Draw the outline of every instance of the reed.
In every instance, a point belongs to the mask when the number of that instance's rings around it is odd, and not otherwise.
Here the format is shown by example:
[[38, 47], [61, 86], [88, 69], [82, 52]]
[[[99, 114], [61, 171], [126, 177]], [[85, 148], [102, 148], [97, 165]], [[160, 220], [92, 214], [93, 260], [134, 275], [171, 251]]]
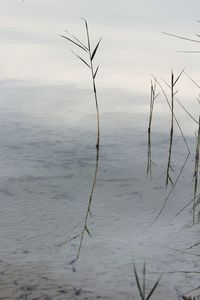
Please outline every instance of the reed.
[[152, 155], [151, 138], [151, 134], [152, 122], [154, 109], [154, 105], [155, 101], [159, 94], [159, 93], [156, 92], [157, 84], [155, 80], [154, 79], [154, 83], [151, 79], [150, 96], [150, 109], [149, 114], [148, 131], [148, 142], [147, 159], [147, 169], [146, 173], [147, 177], [149, 175], [151, 181], [152, 173]]
[[[168, 159], [167, 164], [168, 172], [170, 171], [171, 167], [172, 146], [173, 139], [173, 135], [172, 135], [174, 127], [174, 122], [175, 122], [179, 130], [187, 150], [187, 154], [185, 159], [176, 178], [175, 178], [174, 182], [170, 181], [173, 183], [172, 186], [167, 195], [158, 213], [154, 219], [152, 223], [153, 225], [155, 222], [160, 216], [165, 207], [167, 202], [169, 198], [173, 192], [182, 174], [187, 163], [188, 159], [190, 155], [190, 149], [181, 127], [175, 113], [174, 106], [172, 110], [172, 106], [165, 90], [160, 82], [154, 77], [153, 77], [157, 84], [161, 90], [167, 103], [171, 113], [171, 120], [173, 120], [173, 124], [171, 124], [170, 138], [170, 142], [168, 150]], [[171, 85], [170, 85], [165, 81], [163, 80], [168, 87], [171, 91], [171, 98], [173, 95], [173, 99], [171, 99], [171, 102], [178, 99], [174, 96], [176, 95], [178, 91], [173, 88], [173, 92], [172, 90], [172, 86], [174, 87], [182, 75], [184, 71], [184, 68], [174, 80], [174, 74], [172, 79], [171, 77]], [[166, 175], [166, 179], [167, 181], [167, 177]], [[169, 177], [168, 180], [169, 182]]]
[[96, 110], [97, 129], [96, 130], [96, 158], [94, 174], [92, 182], [92, 185], [90, 193], [87, 207], [83, 224], [83, 228], [81, 232], [81, 236], [76, 258], [78, 259], [80, 254], [84, 237], [86, 232], [90, 237], [91, 234], [87, 224], [88, 223], [88, 219], [91, 213], [91, 206], [93, 198], [97, 177], [98, 166], [99, 162], [100, 135], [100, 117], [98, 99], [96, 84], [96, 77], [100, 66], [94, 67], [94, 59], [101, 41], [101, 37], [93, 50], [92, 48], [89, 31], [88, 24], [86, 20], [82, 18], [83, 22], [84, 20], [86, 35], [86, 41], [87, 39], [86, 45], [80, 41], [81, 40], [67, 31], [67, 36], [61, 35], [61, 37], [65, 39], [69, 42], [73, 44], [77, 48], [82, 51], [87, 53], [88, 58], [86, 61], [83, 57], [72, 51], [75, 56], [90, 70], [92, 85], [93, 92]]
[[166, 176], [166, 187], [168, 186], [169, 182], [170, 181], [173, 186], [173, 182], [170, 174], [170, 170], [172, 169], [171, 163], [172, 157], [172, 153], [174, 134], [174, 109], [175, 111], [174, 105], [175, 95], [176, 95], [178, 91], [176, 90], [175, 92], [175, 87], [181, 76], [184, 70], [181, 71], [181, 72], [175, 80], [174, 74], [172, 69], [171, 76], [171, 84], [167, 86], [170, 88], [171, 94], [171, 101], [170, 105], [171, 109], [171, 122], [170, 135], [170, 139], [168, 153], [167, 169]]
[[142, 278], [142, 283], [140, 282], [138, 274], [135, 263], [133, 265], [133, 269], [136, 282], [140, 297], [143, 300], [149, 300], [155, 291], [159, 283], [162, 276], [162, 273], [160, 276], [153, 286], [148, 294], [147, 295], [146, 286], [146, 266], [145, 262], [143, 265]]
[[[173, 113], [174, 119], [176, 123], [182, 137], [184, 142], [187, 149], [187, 152], [190, 153], [190, 149], [186, 139], [184, 135], [183, 131], [176, 116], [175, 111]], [[172, 115], [172, 109], [170, 104], [170, 100], [169, 100], [164, 88], [163, 87], [160, 82], [161, 81], [158, 81], [156, 77], [153, 77], [157, 83], [161, 90], [163, 94], [169, 108], [171, 112]], [[184, 70], [185, 69], [183, 69], [177, 78], [179, 80], [181, 75], [183, 74]], [[170, 85], [163, 80], [170, 89], [171, 89]], [[176, 93], [178, 92], [177, 90]], [[177, 98], [176, 99], [177, 101]]]
[[200, 143], [200, 115], [199, 117], [199, 121], [197, 134], [196, 139], [196, 145], [195, 160], [194, 173], [193, 177], [194, 181], [193, 201], [193, 224], [195, 223], [196, 219], [196, 210], [197, 206], [199, 203], [199, 198], [197, 194], [198, 188], [199, 169], [199, 161]]
[[[194, 169], [193, 178], [194, 183], [193, 194], [193, 199], [189, 203], [193, 202], [192, 212], [193, 218], [193, 224], [197, 223], [196, 222], [196, 221], [199, 222], [199, 211], [197, 217], [196, 215], [196, 209], [200, 202], [200, 195], [196, 192], [198, 192], [198, 187], [199, 181], [198, 183], [199, 175], [199, 161], [200, 141], [200, 114], [199, 116], [199, 120], [197, 120], [179, 101], [179, 103], [184, 110], [194, 122], [198, 124], [198, 128], [196, 136], [196, 140], [195, 159]], [[185, 74], [192, 82], [197, 88], [200, 88], [199, 84], [190, 76], [185, 72], [184, 71]], [[182, 212], [188, 205], [187, 205], [180, 211]], [[198, 97], [197, 99], [198, 103], [200, 103]]]
[[[196, 120], [181, 103], [177, 100], [180, 105], [190, 117], [194, 122], [198, 123], [198, 130], [196, 138], [196, 145], [195, 160], [194, 173], [193, 178], [194, 182], [193, 199], [194, 200], [190, 201], [187, 205], [185, 205], [183, 209], [181, 209], [177, 215], [181, 212], [192, 202], [193, 202], [193, 209], [192, 207], [193, 215], [193, 224], [195, 223], [196, 219], [196, 210], [197, 206], [200, 202], [200, 197], [197, 193], [198, 187], [198, 183], [199, 165], [199, 161], [200, 141], [200, 115], [199, 117], [199, 121]], [[177, 38], [195, 43], [200, 43], [200, 35], [198, 34], [196, 34], [196, 38], [195, 39], [189, 38], [182, 36], [163, 32], [163, 34]], [[189, 75], [185, 73], [188, 78], [199, 88], [200, 88], [200, 87]], [[178, 52], [191, 53], [200, 53], [200, 51], [180, 51]], [[197, 100], [199, 104], [200, 102], [200, 100], [198, 96]]]
[[[198, 150], [199, 146], [198, 143], [199, 143], [198, 139], [199, 131], [199, 120], [197, 120], [181, 102], [176, 98], [176, 100], [177, 102], [190, 118], [190, 119], [198, 125], [198, 128], [196, 138], [195, 163], [193, 175], [194, 186], [193, 191], [193, 198], [182, 208], [177, 212], [176, 216], [177, 216], [181, 213], [192, 203], [193, 203], [192, 211], [193, 213], [193, 225], [197, 219], [198, 223], [200, 219], [200, 214], [198, 211], [198, 216], [195, 216], [195, 211], [197, 206], [200, 202], [200, 194], [197, 193], [198, 187], [198, 178], [199, 168], [199, 164], [197, 160], [199, 160], [199, 154]], [[199, 84], [193, 79], [185, 72], [184, 73], [193, 83], [197, 88], [200, 88]], [[197, 98], [197, 101], [200, 105], [200, 101], [199, 98]]]

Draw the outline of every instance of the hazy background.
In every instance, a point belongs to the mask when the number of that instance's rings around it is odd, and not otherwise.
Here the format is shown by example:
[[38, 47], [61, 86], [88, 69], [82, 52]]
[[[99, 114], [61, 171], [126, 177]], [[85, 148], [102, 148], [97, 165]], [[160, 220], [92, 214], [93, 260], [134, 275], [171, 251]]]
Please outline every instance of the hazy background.
[[[152, 74], [159, 78], [169, 79], [172, 66], [175, 73], [179, 73], [183, 67], [198, 83], [199, 54], [184, 54], [175, 51], [182, 50], [199, 50], [199, 45], [163, 35], [163, 31], [195, 38], [196, 33], [200, 33], [200, 25], [197, 21], [199, 18], [200, 4], [197, 0], [188, 1], [184, 0], [170, 1], [159, 0], [147, 1], [126, 0], [122, 1], [106, 0], [97, 1], [91, 0], [5, 0], [0, 0], [0, 47], [1, 51], [0, 60], [0, 74], [1, 86], [4, 86], [3, 95], [8, 95], [8, 91], [18, 86], [17, 92], [13, 90], [13, 95], [23, 99], [23, 95], [19, 96], [19, 91], [28, 86], [34, 86], [36, 93], [31, 91], [28, 98], [34, 100], [37, 94], [37, 102], [40, 103], [40, 87], [51, 88], [51, 96], [53, 91], [54, 98], [65, 100], [69, 104], [65, 114], [58, 116], [60, 120], [69, 117], [69, 110], [73, 102], [79, 116], [84, 113], [84, 106], [86, 111], [91, 110], [86, 101], [81, 107], [77, 97], [77, 89], [81, 89], [82, 95], [92, 95], [86, 92], [90, 87], [90, 75], [87, 70], [73, 55], [70, 51], [71, 45], [59, 37], [67, 29], [84, 40], [85, 36], [84, 25], [80, 17], [88, 19], [92, 39], [95, 45], [99, 37], [103, 37], [102, 44], [99, 50], [96, 62], [100, 64], [98, 83], [102, 112], [146, 113], [148, 108], [150, 79]], [[181, 91], [180, 96], [195, 114], [200, 106], [193, 105], [199, 90], [187, 79], [183, 77], [180, 87]], [[165, 114], [167, 108], [158, 104], [158, 112]], [[49, 110], [44, 104], [43, 109]], [[78, 117], [74, 115], [74, 122]], [[30, 106], [29, 112], [33, 111]]]

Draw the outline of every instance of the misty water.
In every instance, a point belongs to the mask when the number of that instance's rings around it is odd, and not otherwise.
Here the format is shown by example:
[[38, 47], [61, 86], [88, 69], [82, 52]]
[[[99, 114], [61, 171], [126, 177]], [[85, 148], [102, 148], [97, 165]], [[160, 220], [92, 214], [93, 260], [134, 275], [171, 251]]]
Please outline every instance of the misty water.
[[[185, 69], [176, 87], [178, 91], [176, 97], [197, 121], [199, 113], [199, 94], [198, 53], [183, 53], [178, 50], [198, 51], [198, 44], [168, 36], [161, 32], [167, 32], [192, 38], [199, 32], [198, 13], [200, 6], [196, 1], [150, 1], [107, 1], [95, 2], [91, 0], [79, 1], [28, 0], [22, 1], [8, 0], [0, 4], [1, 25], [0, 30], [0, 89], [1, 93], [0, 124], [0, 200], [1, 204], [0, 219], [0, 254], [0, 299], [112, 299], [119, 300], [138, 299], [139, 295], [133, 274], [132, 263], [136, 262], [139, 272], [145, 260], [148, 268], [147, 286], [151, 287], [160, 274], [165, 273], [154, 296], [155, 300], [175, 299], [198, 286], [199, 276], [198, 248], [194, 248], [192, 254], [188, 249], [198, 240], [199, 226], [192, 226], [191, 206], [176, 218], [177, 213], [192, 199], [193, 191], [192, 181], [194, 162], [196, 124], [175, 100], [176, 116], [190, 147], [191, 153], [183, 173], [160, 218], [154, 221], [169, 190], [165, 190], [165, 177], [170, 125], [170, 110], [161, 89], [157, 87], [159, 94], [155, 102], [152, 127], [152, 147], [153, 167], [152, 182], [146, 176], [147, 150], [147, 129], [148, 125], [151, 81], [155, 76], [164, 89], [170, 101], [170, 84], [172, 68], [176, 77]], [[101, 134], [99, 167], [89, 226], [92, 238], [86, 236], [79, 262], [72, 263], [76, 255], [95, 168], [96, 142], [96, 112], [91, 80], [87, 67], [76, 58], [71, 51], [74, 47], [58, 35], [66, 34], [65, 28], [85, 42], [86, 38], [84, 24], [80, 17], [87, 18], [93, 48], [101, 37], [103, 38], [94, 62], [100, 66], [96, 81], [99, 101]], [[175, 124], [172, 177], [175, 181], [187, 156], [187, 150], [179, 129]]]

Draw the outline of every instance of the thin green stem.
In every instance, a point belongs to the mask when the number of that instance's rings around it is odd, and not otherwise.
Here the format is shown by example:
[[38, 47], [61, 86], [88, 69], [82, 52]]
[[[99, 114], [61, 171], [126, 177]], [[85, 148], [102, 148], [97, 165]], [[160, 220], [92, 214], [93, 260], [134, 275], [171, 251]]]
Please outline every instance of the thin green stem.
[[87, 36], [88, 50], [89, 57], [89, 61], [91, 72], [93, 90], [95, 103], [96, 109], [97, 127], [97, 131], [96, 150], [96, 158], [95, 169], [92, 186], [89, 198], [89, 200], [88, 204], [84, 221], [83, 229], [81, 235], [81, 237], [77, 254], [77, 260], [79, 257], [82, 246], [83, 241], [85, 232], [88, 231], [87, 226], [87, 224], [88, 218], [90, 214], [92, 201], [96, 183], [97, 178], [97, 174], [99, 162], [99, 156], [100, 136], [100, 121], [99, 110], [97, 92], [95, 78], [96, 75], [94, 70], [93, 61], [93, 56], [92, 58], [93, 53], [91, 52], [91, 48], [89, 32], [88, 25], [86, 21], [84, 19], [85, 23]]
[[166, 188], [168, 185], [169, 181], [171, 181], [173, 183], [171, 179], [171, 177], [169, 173], [170, 172], [171, 162], [172, 152], [173, 140], [174, 122], [174, 75], [172, 70], [171, 79], [171, 124], [170, 135], [170, 139], [168, 155], [167, 171], [166, 180]]
[[200, 142], [200, 115], [199, 117], [199, 121], [197, 137], [196, 148], [195, 160], [194, 175], [194, 185], [193, 202], [193, 225], [195, 222], [195, 213], [198, 202], [196, 199], [197, 199], [198, 180], [199, 166], [199, 160]]

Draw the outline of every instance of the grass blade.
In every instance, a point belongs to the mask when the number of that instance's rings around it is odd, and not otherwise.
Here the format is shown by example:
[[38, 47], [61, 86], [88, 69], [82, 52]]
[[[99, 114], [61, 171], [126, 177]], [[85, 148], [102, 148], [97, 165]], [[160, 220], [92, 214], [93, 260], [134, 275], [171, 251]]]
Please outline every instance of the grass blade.
[[92, 61], [95, 56], [97, 50], [102, 39], [101, 37], [95, 48], [91, 56], [91, 59]]
[[199, 162], [200, 144], [200, 116], [199, 116], [198, 133], [197, 131], [196, 144], [195, 161], [194, 174], [193, 179], [194, 177], [194, 184], [193, 201], [193, 225], [195, 222], [195, 214], [196, 208], [198, 204], [198, 202], [196, 202], [197, 196], [198, 183], [199, 171]]
[[99, 69], [99, 64], [98, 67], [96, 69], [95, 74], [94, 72], [93, 78], [95, 79], [96, 76]]
[[67, 32], [72, 38], [73, 36], [73, 40], [74, 39], [84, 48], [85, 48], [86, 51], [90, 50], [78, 39], [78, 38], [69, 32], [70, 31], [65, 30], [65, 32]]
[[65, 36], [61, 35], [59, 36], [61, 37], [68, 40], [69, 41], [75, 45], [81, 48], [82, 50], [87, 51], [84, 47], [71, 39]]
[[178, 76], [174, 83], [174, 87], [182, 75], [185, 69], [183, 69]]
[[196, 81], [194, 81], [185, 71], [184, 74], [196, 85], [199, 89], [200, 87], [200, 85], [197, 84]]
[[90, 69], [91, 69], [90, 65], [82, 58], [73, 51], [71, 52], [78, 58]]
[[166, 35], [167, 35], [181, 39], [193, 42], [200, 43], [200, 40], [197, 40], [188, 38], [181, 36], [168, 33], [164, 32], [161, 32]]
[[85, 226], [85, 229], [87, 233], [91, 238], [92, 236], [87, 226]]
[[90, 44], [90, 39], [88, 25], [87, 21], [83, 18], [80, 18], [84, 21], [86, 30], [88, 45], [88, 47], [89, 53], [91, 49]]
[[161, 274], [158, 280], [157, 280], [149, 294], [145, 300], [149, 300], [157, 287], [159, 283], [162, 276], [162, 274]]
[[192, 115], [184, 106], [176, 97], [176, 100], [178, 103], [182, 108], [194, 122], [198, 124], [198, 122]]
[[140, 295], [141, 299], [144, 300], [145, 300], [144, 296], [142, 292], [141, 286], [139, 280], [136, 268], [135, 263], [133, 265], [135, 278], [136, 280], [137, 285]]
[[146, 275], [146, 265], [144, 261], [143, 270], [143, 296], [145, 300], [146, 286], [146, 281], [145, 283], [146, 277], [145, 279]]

